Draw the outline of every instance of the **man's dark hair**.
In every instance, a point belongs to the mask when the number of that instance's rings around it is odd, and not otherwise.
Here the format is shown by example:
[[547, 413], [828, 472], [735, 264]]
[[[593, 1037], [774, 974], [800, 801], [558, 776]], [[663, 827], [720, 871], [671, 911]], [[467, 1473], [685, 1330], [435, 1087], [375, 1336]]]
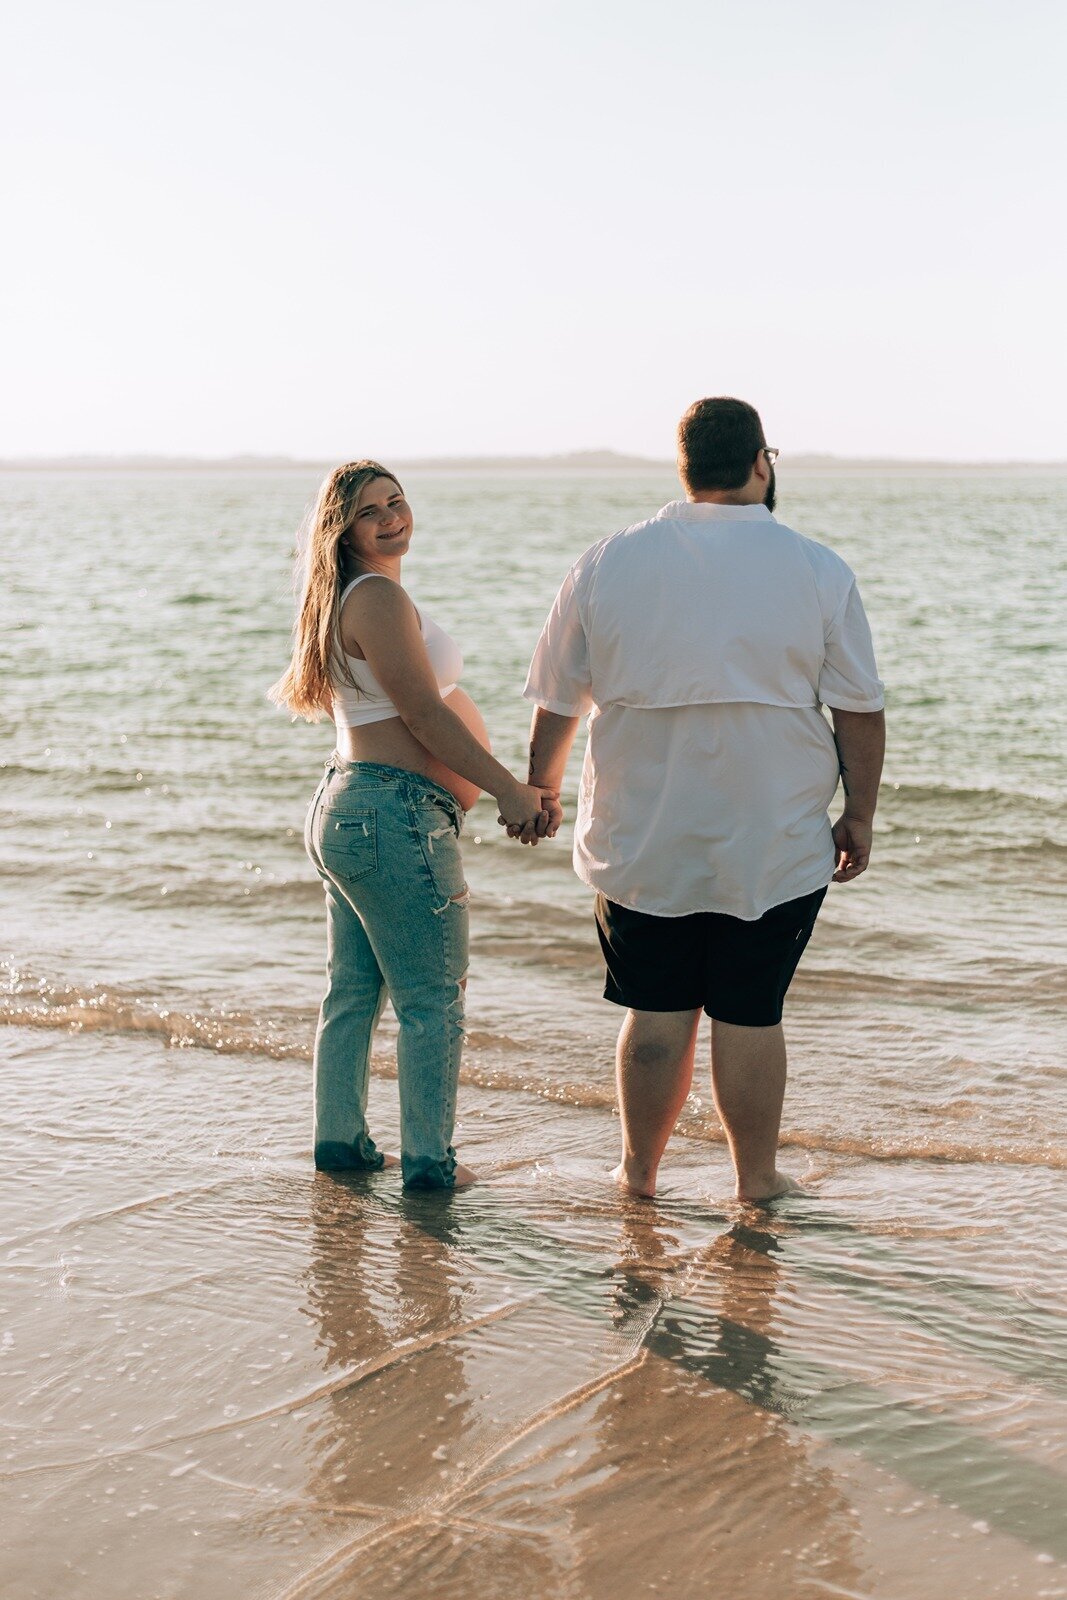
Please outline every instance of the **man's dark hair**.
[[682, 481], [690, 491], [739, 489], [748, 482], [757, 454], [767, 444], [758, 412], [750, 405], [733, 397], [701, 398], [691, 405], [680, 421], [678, 429], [678, 463]]

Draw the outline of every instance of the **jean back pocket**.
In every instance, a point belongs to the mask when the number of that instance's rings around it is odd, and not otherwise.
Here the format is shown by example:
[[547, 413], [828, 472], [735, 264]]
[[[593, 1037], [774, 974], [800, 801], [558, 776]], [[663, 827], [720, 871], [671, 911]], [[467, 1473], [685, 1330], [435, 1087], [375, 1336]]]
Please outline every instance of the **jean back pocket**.
[[373, 809], [332, 808], [325, 806], [319, 811], [318, 840], [323, 862], [330, 871], [349, 881], [360, 878], [377, 869], [377, 817]]

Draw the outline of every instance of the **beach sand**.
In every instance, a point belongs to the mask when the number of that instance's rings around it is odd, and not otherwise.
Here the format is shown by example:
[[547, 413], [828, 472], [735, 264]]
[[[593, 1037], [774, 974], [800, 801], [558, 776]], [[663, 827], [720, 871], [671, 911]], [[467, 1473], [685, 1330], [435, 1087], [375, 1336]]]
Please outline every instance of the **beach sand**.
[[[79, 1600], [227, 1600], [396, 1594], [609, 1600], [666, 1593], [751, 1599], [1067, 1596], [1063, 1423], [1067, 1341], [1061, 1275], [1039, 1301], [1026, 1240], [998, 1219], [1024, 1211], [1036, 1239], [1067, 1193], [1063, 1172], [986, 1164], [960, 1185], [953, 1165], [809, 1157], [812, 1197], [761, 1210], [733, 1203], [724, 1149], [704, 1141], [675, 1141], [656, 1203], [621, 1201], [606, 1180], [618, 1136], [612, 1112], [468, 1086], [461, 1096], [459, 1151], [485, 1178], [463, 1195], [403, 1195], [395, 1173], [348, 1180], [313, 1173], [308, 1158], [309, 1072], [303, 1063], [166, 1048], [160, 1041], [7, 1027], [0, 1042], [8, 1091], [1, 1190], [4, 1235], [3, 1600], [69, 1595]], [[374, 1077], [375, 1130], [396, 1148], [395, 1083]]]

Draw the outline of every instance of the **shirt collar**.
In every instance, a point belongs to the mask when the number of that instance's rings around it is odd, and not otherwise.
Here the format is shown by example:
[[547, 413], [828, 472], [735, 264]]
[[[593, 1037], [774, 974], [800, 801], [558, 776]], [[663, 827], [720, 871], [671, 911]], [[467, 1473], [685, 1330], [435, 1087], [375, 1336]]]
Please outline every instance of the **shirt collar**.
[[692, 502], [683, 500], [669, 503], [658, 512], [654, 520], [689, 521], [738, 521], [765, 522], [774, 520], [770, 511], [763, 504], [749, 504], [743, 505], [712, 502]]

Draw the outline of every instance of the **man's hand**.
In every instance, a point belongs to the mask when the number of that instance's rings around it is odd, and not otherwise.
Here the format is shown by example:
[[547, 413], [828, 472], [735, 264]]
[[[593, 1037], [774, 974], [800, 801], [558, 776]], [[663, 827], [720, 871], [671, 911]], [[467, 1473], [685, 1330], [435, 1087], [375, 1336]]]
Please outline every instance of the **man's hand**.
[[529, 826], [521, 826], [513, 822], [509, 823], [504, 815], [498, 815], [498, 825], [504, 826], [509, 838], [519, 839], [524, 843], [536, 844], [539, 838], [555, 836], [563, 819], [563, 812], [559, 800], [558, 792], [543, 790], [541, 794], [541, 811], [536, 821], [534, 833], [531, 837]]
[[499, 808], [498, 823], [506, 827], [509, 837], [517, 838], [524, 844], [536, 844], [539, 838], [544, 836], [548, 827], [548, 817], [543, 808], [541, 793], [538, 788], [521, 784], [512, 779], [511, 785], [495, 797]]
[[873, 837], [873, 826], [869, 821], [852, 816], [846, 811], [831, 829], [836, 853], [836, 869], [833, 875], [833, 882], [848, 883], [865, 871], [869, 863]]
[[547, 819], [543, 837], [554, 838], [563, 820], [563, 812], [558, 791], [542, 790], [542, 815]]

